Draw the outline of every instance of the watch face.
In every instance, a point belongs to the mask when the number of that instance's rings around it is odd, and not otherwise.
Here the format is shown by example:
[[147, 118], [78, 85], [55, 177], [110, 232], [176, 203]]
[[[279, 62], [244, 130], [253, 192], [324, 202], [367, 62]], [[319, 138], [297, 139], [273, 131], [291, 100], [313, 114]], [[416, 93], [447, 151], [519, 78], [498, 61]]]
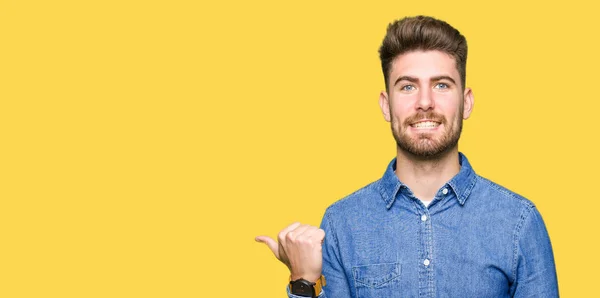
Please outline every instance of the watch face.
[[295, 295], [306, 297], [313, 297], [314, 291], [314, 286], [309, 282], [305, 280], [301, 279], [290, 283], [292, 284], [291, 285], [291, 293]]

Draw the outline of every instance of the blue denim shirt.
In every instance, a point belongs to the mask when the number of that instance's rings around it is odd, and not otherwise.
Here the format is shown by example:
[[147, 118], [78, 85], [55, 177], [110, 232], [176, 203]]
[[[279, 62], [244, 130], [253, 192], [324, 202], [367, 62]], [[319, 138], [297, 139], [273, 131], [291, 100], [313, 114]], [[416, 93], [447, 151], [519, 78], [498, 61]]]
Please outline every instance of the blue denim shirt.
[[434, 199], [427, 208], [395, 174], [395, 158], [389, 165], [383, 177], [330, 206], [326, 211], [321, 226], [326, 234], [323, 246], [323, 270], [327, 283], [319, 298], [450, 297], [558, 297], [557, 279], [552, 249], [546, 228], [540, 214], [532, 202], [476, 174], [463, 154], [459, 153], [460, 172], [438, 190]]

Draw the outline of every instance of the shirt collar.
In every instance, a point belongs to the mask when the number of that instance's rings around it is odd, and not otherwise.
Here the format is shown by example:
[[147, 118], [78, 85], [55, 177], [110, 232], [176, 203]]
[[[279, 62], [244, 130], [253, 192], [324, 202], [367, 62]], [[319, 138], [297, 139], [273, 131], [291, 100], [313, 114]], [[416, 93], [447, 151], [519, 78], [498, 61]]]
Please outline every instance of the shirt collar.
[[[460, 204], [463, 206], [475, 184], [476, 179], [476, 175], [465, 155], [459, 152], [459, 163], [461, 166], [460, 170], [449, 182], [445, 183], [451, 188]], [[397, 196], [398, 192], [403, 187], [409, 188], [399, 180], [395, 173], [396, 163], [396, 157], [389, 164], [382, 178], [380, 179], [379, 184], [380, 192], [385, 203], [387, 209], [391, 208]]]

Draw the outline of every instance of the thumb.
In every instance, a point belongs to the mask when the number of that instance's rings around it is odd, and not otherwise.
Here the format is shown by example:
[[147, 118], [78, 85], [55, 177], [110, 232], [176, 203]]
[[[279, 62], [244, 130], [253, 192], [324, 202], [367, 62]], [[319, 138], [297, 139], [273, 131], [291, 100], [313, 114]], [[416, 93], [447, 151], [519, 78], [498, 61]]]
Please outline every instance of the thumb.
[[275, 240], [267, 236], [257, 236], [255, 239], [255, 241], [265, 243], [273, 253], [277, 259], [280, 259], [279, 253], [279, 249], [278, 244]]

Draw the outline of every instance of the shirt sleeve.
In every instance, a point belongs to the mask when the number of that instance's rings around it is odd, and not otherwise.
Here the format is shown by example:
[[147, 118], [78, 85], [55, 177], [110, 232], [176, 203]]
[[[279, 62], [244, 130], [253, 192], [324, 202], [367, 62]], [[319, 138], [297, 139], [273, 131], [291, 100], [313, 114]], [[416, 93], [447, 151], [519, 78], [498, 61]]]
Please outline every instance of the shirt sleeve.
[[323, 245], [323, 274], [326, 280], [326, 284], [323, 291], [330, 297], [353, 297], [350, 289], [350, 285], [341, 260], [340, 244], [329, 212], [325, 212], [321, 225], [321, 229], [325, 230], [325, 239]]
[[[289, 286], [287, 286], [286, 289], [287, 293], [289, 298], [307, 298], [305, 297], [299, 296], [291, 294], [289, 290]], [[320, 296], [319, 294], [317, 297], [318, 298], [327, 298], [327, 297], [322, 289]]]
[[514, 267], [515, 277], [512, 289], [515, 297], [519, 298], [526, 297], [559, 297], [556, 270], [550, 239], [544, 223], [540, 214], [534, 206], [530, 206], [523, 214], [521, 218], [521, 224], [517, 227], [517, 231], [515, 241], [515, 262]]

